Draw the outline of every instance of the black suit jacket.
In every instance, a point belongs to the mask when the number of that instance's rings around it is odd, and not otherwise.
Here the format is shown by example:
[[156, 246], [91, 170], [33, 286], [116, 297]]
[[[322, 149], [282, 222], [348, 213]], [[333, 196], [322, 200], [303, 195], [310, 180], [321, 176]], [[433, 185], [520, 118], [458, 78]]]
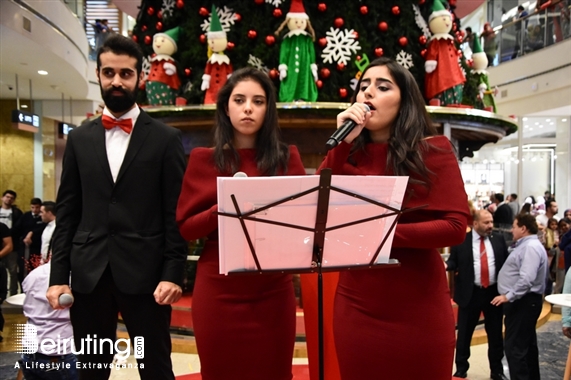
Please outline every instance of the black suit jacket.
[[156, 121], [141, 111], [133, 130], [129, 144], [115, 184], [112, 177], [108, 161], [105, 143], [105, 132], [100, 118], [86, 123], [69, 134], [63, 160], [63, 169], [57, 199], [57, 225], [53, 240], [50, 285], [68, 284], [70, 272], [72, 289], [81, 293], [91, 293], [109, 264], [116, 286], [126, 294], [152, 294], [160, 281], [168, 281], [182, 285], [188, 246], [181, 236], [175, 220], [176, 207], [186, 164], [180, 131]]
[[[474, 285], [475, 277], [473, 259], [472, 235], [473, 231], [466, 233], [466, 239], [462, 244], [452, 247], [450, 255], [447, 261], [447, 271], [454, 271], [455, 278], [454, 285], [454, 300], [459, 306], [464, 307], [468, 305], [471, 299]], [[499, 234], [489, 236], [494, 253], [496, 278], [508, 255], [507, 245], [503, 236]]]

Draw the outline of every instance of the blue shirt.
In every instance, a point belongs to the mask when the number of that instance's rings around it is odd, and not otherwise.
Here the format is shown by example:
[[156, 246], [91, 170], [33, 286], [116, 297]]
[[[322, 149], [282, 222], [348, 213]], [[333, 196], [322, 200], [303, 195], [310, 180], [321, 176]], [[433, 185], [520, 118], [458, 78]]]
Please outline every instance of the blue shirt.
[[506, 297], [511, 302], [519, 299], [528, 293], [532, 293], [543, 294], [546, 286], [545, 282], [548, 268], [547, 259], [547, 255], [543, 246], [536, 235], [530, 235], [518, 240], [514, 249], [510, 254], [500, 271], [498, 277], [498, 292]]

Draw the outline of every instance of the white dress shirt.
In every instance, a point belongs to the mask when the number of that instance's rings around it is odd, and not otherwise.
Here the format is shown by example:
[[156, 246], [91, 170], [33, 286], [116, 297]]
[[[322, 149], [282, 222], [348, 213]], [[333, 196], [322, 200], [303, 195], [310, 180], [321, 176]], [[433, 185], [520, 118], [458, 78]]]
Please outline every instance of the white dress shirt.
[[[473, 231], [472, 236], [472, 241], [474, 264], [474, 280], [476, 286], [481, 286], [481, 272], [480, 249], [480, 240], [481, 236], [477, 232]], [[487, 256], [489, 275], [490, 286], [496, 282], [495, 258], [492, 245], [488, 237], [486, 237], [484, 241]]]
[[42, 233], [41, 240], [41, 254], [42, 262], [45, 262], [48, 256], [49, 250], [50, 241], [51, 239], [56, 226], [56, 221], [55, 219], [53, 220], [47, 224]]
[[[107, 156], [111, 172], [114, 182], [116, 181], [119, 172], [126, 153], [133, 130], [140, 112], [139, 108], [137, 105], [119, 118], [116, 120], [132, 119], [133, 129], [130, 135], [117, 126], [113, 128], [105, 131], [105, 139]], [[105, 107], [103, 114], [115, 118], [106, 107]]]

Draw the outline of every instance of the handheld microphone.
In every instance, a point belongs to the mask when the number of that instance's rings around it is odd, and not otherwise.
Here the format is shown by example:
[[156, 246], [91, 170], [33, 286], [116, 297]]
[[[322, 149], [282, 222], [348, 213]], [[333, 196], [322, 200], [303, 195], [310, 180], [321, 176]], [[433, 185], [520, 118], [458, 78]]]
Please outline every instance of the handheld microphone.
[[[326, 143], [326, 149], [329, 150], [337, 146], [340, 142], [344, 140], [347, 136], [355, 127], [357, 123], [351, 119], [347, 119], [332, 135]], [[366, 112], [370, 112], [370, 107], [366, 104], [362, 104], [366, 108]]]
[[71, 306], [74, 302], [74, 298], [71, 294], [65, 293], [64, 293], [60, 295], [58, 300], [60, 305], [63, 307], [67, 307]]

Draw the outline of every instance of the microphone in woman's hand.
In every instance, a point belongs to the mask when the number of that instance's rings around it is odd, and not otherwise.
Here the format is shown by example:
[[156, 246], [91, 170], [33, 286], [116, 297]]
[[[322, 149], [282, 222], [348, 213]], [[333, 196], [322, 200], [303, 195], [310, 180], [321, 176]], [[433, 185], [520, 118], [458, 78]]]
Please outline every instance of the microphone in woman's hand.
[[[357, 123], [351, 119], [346, 119], [343, 123], [332, 135], [326, 143], [326, 149], [329, 150], [337, 146], [340, 142], [344, 140], [351, 131], [356, 127]], [[366, 108], [366, 112], [370, 112], [370, 107], [366, 104], [362, 104]]]

